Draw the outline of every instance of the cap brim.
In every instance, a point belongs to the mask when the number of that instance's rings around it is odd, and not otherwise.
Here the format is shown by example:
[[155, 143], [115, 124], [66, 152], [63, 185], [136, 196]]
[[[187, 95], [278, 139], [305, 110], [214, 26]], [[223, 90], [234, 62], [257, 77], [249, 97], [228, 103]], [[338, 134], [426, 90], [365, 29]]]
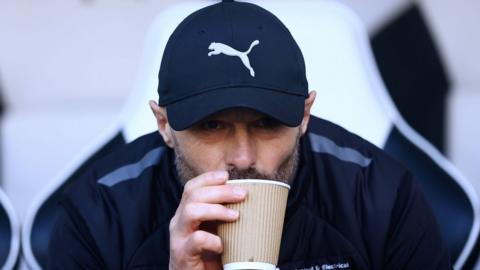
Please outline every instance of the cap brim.
[[215, 113], [232, 108], [249, 108], [272, 117], [286, 125], [291, 127], [298, 126], [301, 122], [303, 117], [305, 97], [277, 91], [247, 87], [236, 87], [232, 88], [226, 88], [218, 89], [190, 97], [166, 106], [170, 126], [175, 130], [179, 131], [189, 128], [203, 119]]

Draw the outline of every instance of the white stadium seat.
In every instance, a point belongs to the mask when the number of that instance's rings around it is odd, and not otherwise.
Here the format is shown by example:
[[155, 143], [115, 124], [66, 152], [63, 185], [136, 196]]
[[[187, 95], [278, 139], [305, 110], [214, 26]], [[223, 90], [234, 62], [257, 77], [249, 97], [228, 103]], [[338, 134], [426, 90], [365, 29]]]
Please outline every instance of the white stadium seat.
[[[341, 3], [330, 1], [289, 1], [266, 0], [256, 2], [276, 15], [290, 30], [304, 54], [310, 90], [317, 90], [317, 98], [312, 111], [313, 115], [333, 122], [359, 135], [387, 152], [405, 164], [416, 176], [433, 208], [450, 251], [455, 270], [474, 263], [479, 232], [479, 200], [470, 183], [437, 151], [406, 124], [395, 107], [386, 90], [378, 71], [371, 52], [368, 35], [356, 15]], [[181, 20], [194, 11], [215, 2], [197, 0], [178, 3], [158, 14], [146, 39], [143, 61], [138, 77], [138, 82], [127, 103], [122, 118], [94, 142], [69, 165], [38, 197], [25, 218], [22, 237], [22, 245], [26, 261], [33, 270], [45, 267], [50, 230], [55, 219], [56, 203], [63, 189], [97, 157], [156, 129], [156, 124], [147, 104], [150, 99], [157, 100], [157, 75], [164, 47], [170, 35]]]

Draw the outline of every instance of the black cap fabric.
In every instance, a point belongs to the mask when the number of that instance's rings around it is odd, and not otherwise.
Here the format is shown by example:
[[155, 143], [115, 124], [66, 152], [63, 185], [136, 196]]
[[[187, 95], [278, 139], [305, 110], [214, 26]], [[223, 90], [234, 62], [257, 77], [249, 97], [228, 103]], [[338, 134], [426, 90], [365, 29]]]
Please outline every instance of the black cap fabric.
[[212, 114], [226, 109], [238, 107], [249, 108], [266, 114], [289, 126], [298, 126], [302, 120], [304, 108], [304, 101], [308, 94], [308, 85], [305, 73], [305, 65], [301, 51], [288, 30], [273, 14], [258, 6], [250, 3], [229, 1], [224, 1], [199, 10], [188, 16], [176, 29], [170, 37], [165, 49], [159, 73], [159, 105], [166, 107], [170, 126], [176, 130], [183, 130]]

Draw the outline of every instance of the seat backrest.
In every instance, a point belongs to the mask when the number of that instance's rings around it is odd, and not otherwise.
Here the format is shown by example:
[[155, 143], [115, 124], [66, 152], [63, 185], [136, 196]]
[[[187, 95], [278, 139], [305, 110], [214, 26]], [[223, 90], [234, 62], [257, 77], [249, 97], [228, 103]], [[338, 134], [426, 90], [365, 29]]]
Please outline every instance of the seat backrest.
[[[398, 109], [406, 121], [418, 132], [443, 153], [445, 149], [444, 145], [446, 130], [446, 110], [445, 101], [450, 88], [450, 79], [442, 61], [442, 56], [436, 47], [435, 40], [426, 21], [419, 4], [412, 1], [403, 11], [382, 27], [372, 36], [371, 41], [377, 64], [388, 90]], [[424, 113], [425, 107], [428, 103], [428, 113]]]
[[121, 135], [120, 123], [118, 122], [112, 125], [105, 133], [100, 135], [97, 139], [82, 152], [62, 171], [38, 194], [29, 208], [25, 216], [22, 228], [22, 251], [25, 261], [30, 269], [45, 269], [47, 265], [47, 259], [50, 235], [58, 215], [58, 203], [66, 187], [78, 177], [85, 172], [88, 167], [97, 159], [126, 144], [122, 134]]
[[0, 191], [0, 269], [13, 269], [18, 259], [19, 248], [20, 238], [20, 229], [18, 221], [13, 208], [10, 202], [1, 188]]
[[[478, 246], [479, 220], [478, 196], [468, 181], [434, 148], [409, 127], [398, 112], [380, 76], [372, 54], [368, 36], [358, 17], [347, 8], [338, 2], [323, 1], [319, 2], [306, 2], [304, 6], [298, 2], [287, 8], [271, 3], [271, 8], [267, 4], [263, 5], [276, 14], [289, 28], [301, 48], [305, 58], [310, 89], [316, 89], [318, 94], [311, 114], [327, 119], [340, 125], [357, 134], [381, 148], [400, 161], [416, 176], [433, 209], [439, 223], [441, 231], [450, 251], [451, 257], [456, 269], [471, 265], [476, 258], [476, 253], [471, 252]], [[299, 12], [300, 8], [305, 8], [306, 12]]]
[[[452, 258], [457, 269], [463, 266], [471, 254], [477, 239], [479, 230], [478, 213], [478, 199], [471, 186], [454, 168], [449, 162], [424, 140], [405, 124], [392, 102], [380, 77], [371, 53], [368, 36], [359, 19], [346, 7], [338, 2], [328, 1], [290, 1], [264, 0], [257, 3], [275, 14], [289, 28], [304, 54], [310, 88], [318, 92], [317, 99], [312, 110], [312, 114], [336, 123], [361, 136], [379, 147], [384, 149], [401, 161], [416, 175], [433, 207], [443, 233], [452, 252]], [[157, 75], [166, 41], [176, 26], [188, 15], [199, 8], [212, 4], [212, 1], [185, 1], [171, 6], [158, 15], [147, 38], [141, 67], [136, 84], [122, 116], [116, 124], [52, 182], [52, 186], [39, 196], [25, 220], [22, 242], [27, 263], [34, 269], [44, 265], [45, 257], [39, 265], [39, 258], [36, 254], [46, 254], [49, 232], [55, 210], [55, 206], [50, 198], [57, 195], [79, 172], [80, 167], [108, 143], [117, 147], [157, 128], [155, 122], [148, 106], [148, 99], [156, 99]], [[415, 157], [422, 157], [424, 167], [410, 166]], [[46, 221], [44, 229], [36, 231], [34, 226], [41, 220]], [[393, 147], [407, 145], [412, 149], [407, 154], [397, 151], [408, 147]], [[45, 239], [36, 246], [31, 242], [36, 239]], [[438, 178], [433, 172], [440, 172], [443, 178]], [[42, 237], [35, 236], [34, 232], [43, 233]], [[451, 228], [459, 229], [452, 234]], [[52, 209], [48, 211], [38, 211], [47, 208]], [[452, 217], [456, 220], [452, 226]]]

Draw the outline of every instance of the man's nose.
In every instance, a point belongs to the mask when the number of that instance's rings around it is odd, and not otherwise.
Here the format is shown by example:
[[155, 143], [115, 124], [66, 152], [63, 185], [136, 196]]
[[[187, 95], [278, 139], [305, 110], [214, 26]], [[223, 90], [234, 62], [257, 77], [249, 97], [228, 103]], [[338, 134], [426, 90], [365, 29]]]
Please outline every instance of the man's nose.
[[248, 134], [248, 130], [243, 128], [236, 128], [231, 137], [227, 152], [227, 164], [229, 168], [234, 167], [240, 170], [245, 170], [254, 167], [256, 160], [255, 143], [252, 137]]

